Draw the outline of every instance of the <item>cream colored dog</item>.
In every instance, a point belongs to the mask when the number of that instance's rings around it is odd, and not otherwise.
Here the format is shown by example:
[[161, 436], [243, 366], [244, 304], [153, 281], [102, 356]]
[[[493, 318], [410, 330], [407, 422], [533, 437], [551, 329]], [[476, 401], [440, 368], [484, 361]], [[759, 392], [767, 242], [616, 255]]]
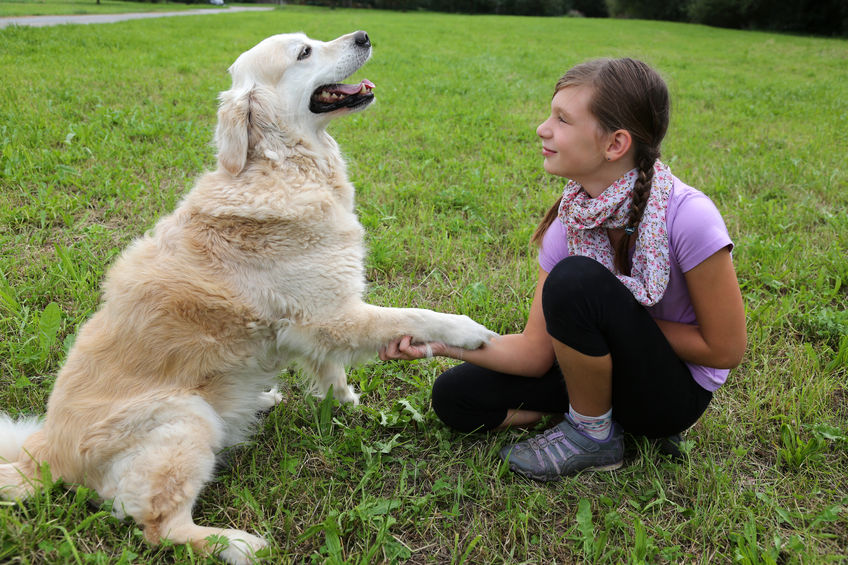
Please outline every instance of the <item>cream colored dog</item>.
[[103, 499], [113, 499], [113, 513], [134, 518], [152, 544], [167, 539], [207, 552], [217, 551], [229, 563], [249, 563], [266, 541], [245, 531], [198, 526], [192, 521], [192, 507], [203, 485], [212, 478], [217, 452], [246, 438], [259, 408], [270, 408], [281, 399], [274, 386], [282, 368], [296, 361], [313, 378], [319, 396], [331, 389], [340, 401], [357, 403], [358, 397], [347, 384], [344, 366], [370, 357], [391, 340], [407, 333], [422, 342], [439, 341], [466, 348], [478, 348], [495, 334], [466, 317], [416, 309], [384, 308], [364, 303], [363, 230], [354, 212], [354, 193], [336, 142], [324, 131], [330, 119], [367, 107], [374, 97], [367, 79], [354, 86], [339, 83], [366, 63], [372, 49], [367, 33], [360, 31], [324, 44], [297, 33], [270, 37], [240, 56], [231, 67], [232, 88], [221, 94], [217, 128], [218, 170], [204, 174], [173, 213], [159, 221], [151, 233], [135, 241], [107, 273], [102, 306], [83, 326], [56, 381], [44, 422], [0, 420], [0, 494], [9, 499], [24, 497], [37, 487], [40, 463], [47, 462], [54, 476], [93, 488]]

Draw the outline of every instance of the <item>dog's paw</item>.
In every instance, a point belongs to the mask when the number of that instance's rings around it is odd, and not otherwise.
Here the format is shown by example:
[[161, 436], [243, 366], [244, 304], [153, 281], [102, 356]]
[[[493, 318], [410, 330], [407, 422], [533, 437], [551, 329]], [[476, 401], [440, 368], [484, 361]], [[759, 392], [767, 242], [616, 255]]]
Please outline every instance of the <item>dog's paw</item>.
[[247, 533], [239, 530], [225, 530], [221, 535], [227, 538], [227, 547], [222, 550], [218, 554], [220, 559], [232, 565], [250, 565], [258, 562], [262, 559], [257, 557], [257, 553], [268, 546], [267, 542], [262, 538]]
[[260, 410], [268, 410], [273, 408], [283, 401], [283, 396], [276, 386], [269, 391], [261, 393], [258, 401]]
[[443, 338], [429, 341], [441, 341], [448, 345], [471, 350], [476, 349], [480, 347], [499, 335], [465, 315], [449, 315], [451, 318], [451, 322], [447, 327], [443, 328], [444, 334]]
[[499, 335], [490, 330], [485, 326], [476, 322], [467, 316], [459, 314], [446, 314], [434, 312], [435, 316], [427, 318], [419, 329], [413, 333], [413, 343], [426, 343], [436, 341], [455, 347], [460, 347], [464, 349], [476, 349]]
[[[360, 395], [356, 393], [352, 385], [342, 384], [343, 385], [333, 384], [332, 389], [334, 398], [341, 403], [349, 403], [356, 407], [359, 403], [359, 399]], [[317, 398], [322, 400], [326, 398], [328, 390], [321, 390], [321, 386], [317, 386], [312, 389], [311, 393]]]
[[350, 403], [356, 407], [359, 403], [359, 394], [355, 393], [354, 389], [352, 385], [348, 385], [344, 386], [340, 386], [337, 388], [334, 387], [334, 396], [339, 402], [346, 403]]

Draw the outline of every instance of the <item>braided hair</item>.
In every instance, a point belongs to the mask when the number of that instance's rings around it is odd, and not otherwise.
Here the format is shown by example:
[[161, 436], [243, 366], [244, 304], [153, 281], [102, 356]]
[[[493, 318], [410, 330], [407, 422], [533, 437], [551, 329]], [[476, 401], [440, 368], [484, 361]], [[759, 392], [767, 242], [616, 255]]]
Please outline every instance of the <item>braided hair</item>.
[[[630, 133], [634, 149], [634, 159], [638, 174], [633, 190], [633, 197], [625, 228], [627, 237], [622, 237], [615, 250], [615, 264], [624, 275], [630, 275], [628, 249], [640, 222], [650, 194], [654, 172], [654, 162], [660, 158], [660, 146], [669, 126], [670, 102], [667, 86], [659, 74], [643, 62], [628, 58], [616, 59], [596, 59], [573, 67], [557, 82], [554, 95], [562, 89], [571, 86], [589, 86], [593, 90], [588, 110], [597, 120], [603, 131], [610, 133], [623, 129]], [[533, 242], [540, 244], [546, 230], [557, 216], [560, 200], [548, 211], [532, 237]]]

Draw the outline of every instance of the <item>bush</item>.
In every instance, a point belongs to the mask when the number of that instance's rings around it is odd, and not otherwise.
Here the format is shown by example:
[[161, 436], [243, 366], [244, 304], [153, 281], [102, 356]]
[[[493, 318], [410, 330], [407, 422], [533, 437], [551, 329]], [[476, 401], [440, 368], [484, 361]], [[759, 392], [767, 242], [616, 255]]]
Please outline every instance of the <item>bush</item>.
[[657, 20], [682, 21], [687, 20], [687, 8], [690, 0], [606, 0], [607, 13], [612, 17]]
[[575, 11], [586, 17], [608, 17], [609, 15], [606, 3], [604, 0], [573, 0], [571, 10]]
[[687, 11], [689, 21], [707, 25], [728, 28], [747, 28], [752, 10], [752, 0], [690, 0]]
[[[425, 10], [440, 12], [526, 15], [541, 16], [583, 15], [589, 17], [610, 17], [693, 22], [718, 27], [827, 35], [848, 35], [848, 1], [844, 0], [288, 0], [295, 4], [355, 7], [410, 11]], [[188, 2], [205, 0], [182, 0]]]
[[811, 33], [823, 35], [848, 35], [848, 4], [843, 0], [781, 0], [777, 2], [766, 0], [750, 0], [747, 27], [777, 31], [801, 33]]

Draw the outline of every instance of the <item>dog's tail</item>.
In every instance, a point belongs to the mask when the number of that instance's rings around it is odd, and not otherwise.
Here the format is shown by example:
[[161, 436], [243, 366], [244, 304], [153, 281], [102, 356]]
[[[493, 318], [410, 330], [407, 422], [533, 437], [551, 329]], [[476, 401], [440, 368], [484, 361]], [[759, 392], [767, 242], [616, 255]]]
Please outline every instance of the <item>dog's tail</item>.
[[37, 479], [38, 465], [22, 451], [25, 441], [34, 434], [40, 432], [43, 425], [39, 418], [26, 417], [14, 420], [4, 414], [0, 414], [0, 498], [12, 499], [21, 498], [32, 492], [33, 482]]

